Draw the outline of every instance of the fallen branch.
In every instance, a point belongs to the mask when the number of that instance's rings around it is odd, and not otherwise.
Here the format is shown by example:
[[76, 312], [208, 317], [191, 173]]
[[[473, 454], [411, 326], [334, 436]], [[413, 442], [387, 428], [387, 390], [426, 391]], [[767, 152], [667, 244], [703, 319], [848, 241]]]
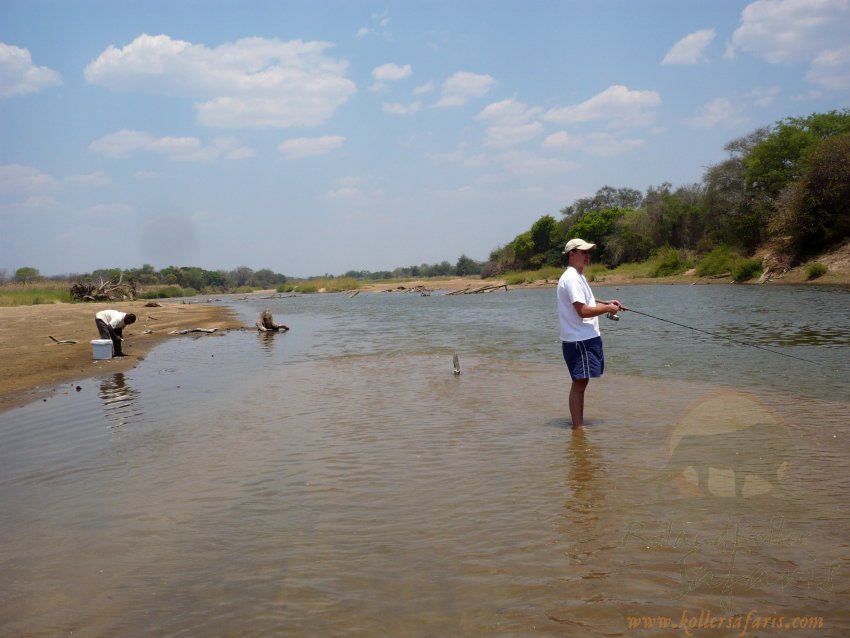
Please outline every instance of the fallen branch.
[[202, 333], [213, 333], [217, 331], [217, 328], [206, 329], [202, 328], [192, 328], [190, 329], [178, 330], [172, 331], [168, 334], [177, 334], [182, 335], [199, 332]]
[[473, 289], [468, 288], [447, 293], [447, 295], [464, 294], [477, 294], [486, 293], [501, 289], [508, 290], [507, 284], [487, 284]]
[[78, 342], [79, 341], [73, 340], [59, 340], [54, 337], [49, 335], [49, 338], [58, 344], [77, 344]]

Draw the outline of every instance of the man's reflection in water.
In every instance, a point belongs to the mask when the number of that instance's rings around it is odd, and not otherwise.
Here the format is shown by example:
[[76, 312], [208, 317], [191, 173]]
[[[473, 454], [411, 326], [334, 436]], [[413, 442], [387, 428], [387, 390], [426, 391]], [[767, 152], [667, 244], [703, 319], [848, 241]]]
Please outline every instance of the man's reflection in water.
[[257, 337], [260, 345], [263, 352], [268, 355], [272, 354], [275, 347], [276, 338], [279, 333], [272, 331], [267, 331], [263, 332], [257, 331]]
[[115, 425], [109, 427], [121, 427], [129, 423], [133, 416], [138, 416], [135, 399], [139, 393], [127, 385], [124, 374], [119, 372], [101, 382], [99, 395], [103, 402], [106, 418]]
[[566, 512], [566, 527], [571, 540], [576, 541], [567, 552], [571, 559], [582, 562], [590, 556], [599, 538], [605, 533], [602, 517], [606, 509], [605, 490], [602, 485], [605, 481], [606, 473], [584, 430], [573, 430], [566, 448], [566, 461], [567, 473], [565, 482], [567, 489], [567, 497], [564, 505]]

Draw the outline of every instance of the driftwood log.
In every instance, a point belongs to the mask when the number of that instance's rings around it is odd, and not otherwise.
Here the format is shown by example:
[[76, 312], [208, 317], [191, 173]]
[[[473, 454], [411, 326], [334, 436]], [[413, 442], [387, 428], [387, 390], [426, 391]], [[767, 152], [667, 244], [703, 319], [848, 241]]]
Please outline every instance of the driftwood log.
[[73, 300], [90, 302], [134, 300], [137, 295], [137, 286], [134, 280], [124, 283], [122, 274], [117, 281], [99, 279], [99, 282], [87, 281], [77, 282], [71, 286], [70, 293]]
[[176, 330], [169, 332], [169, 334], [176, 334], [183, 335], [191, 333], [215, 333], [217, 330], [217, 328], [206, 329], [204, 328], [190, 328], [192, 329]]
[[267, 332], [271, 331], [276, 332], [281, 330], [288, 331], [289, 327], [283, 324], [279, 324], [275, 322], [271, 313], [269, 310], [263, 310], [255, 324], [259, 332]]
[[507, 284], [502, 283], [498, 284], [488, 284], [473, 288], [467, 288], [462, 290], [458, 290], [447, 293], [447, 295], [472, 294], [479, 294], [492, 292], [498, 290], [504, 289], [504, 292], [508, 290]]

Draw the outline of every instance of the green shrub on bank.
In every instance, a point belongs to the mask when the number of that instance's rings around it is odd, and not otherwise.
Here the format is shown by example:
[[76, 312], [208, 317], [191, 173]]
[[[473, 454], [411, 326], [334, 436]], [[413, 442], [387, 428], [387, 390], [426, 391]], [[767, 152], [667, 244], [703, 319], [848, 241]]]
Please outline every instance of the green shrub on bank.
[[697, 275], [702, 277], [720, 275], [731, 272], [734, 265], [741, 257], [738, 252], [727, 246], [721, 246], [714, 249], [699, 260], [696, 269]]
[[328, 293], [349, 291], [359, 289], [362, 285], [360, 281], [352, 277], [321, 277], [319, 278], [313, 278], [306, 281], [290, 281], [284, 284], [279, 285], [276, 289], [277, 292], [293, 292], [305, 294], [324, 292]]
[[545, 266], [538, 270], [532, 270], [510, 271], [499, 277], [489, 278], [492, 280], [502, 279], [509, 285], [520, 285], [526, 283], [530, 283], [541, 280], [558, 280], [566, 267], [550, 266]]
[[676, 275], [684, 272], [692, 267], [692, 261], [685, 250], [667, 246], [658, 250], [655, 255], [648, 260], [647, 265], [647, 276], [654, 278], [670, 276]]
[[813, 280], [818, 278], [822, 276], [828, 272], [828, 268], [823, 264], [819, 262], [814, 262], [808, 266], [806, 272], [806, 276], [807, 280]]
[[141, 293], [138, 297], [141, 299], [157, 299], [193, 296], [199, 294], [199, 291], [189, 288], [183, 288], [179, 286], [165, 286], [152, 290], [148, 290]]
[[762, 260], [759, 258], [745, 259], [742, 258], [735, 262], [731, 271], [733, 281], [738, 282], [746, 281], [754, 278], [762, 273]]

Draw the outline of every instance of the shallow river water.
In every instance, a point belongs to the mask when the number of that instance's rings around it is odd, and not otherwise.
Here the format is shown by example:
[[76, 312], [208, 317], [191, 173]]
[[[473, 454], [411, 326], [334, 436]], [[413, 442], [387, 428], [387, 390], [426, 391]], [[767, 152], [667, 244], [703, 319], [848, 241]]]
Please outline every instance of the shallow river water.
[[[249, 325], [264, 307], [293, 329], [287, 334], [259, 335], [250, 330], [175, 339], [155, 349], [133, 370], [70, 383], [47, 400], [0, 413], [0, 636], [688, 636], [842, 636], [850, 634], [850, 431], [850, 292], [839, 288], [715, 286], [599, 287], [597, 295], [734, 341], [625, 312], [619, 322], [602, 320], [607, 373], [588, 387], [585, 432], [570, 430], [566, 398], [569, 380], [561, 358], [553, 289], [462, 296], [399, 294], [323, 295], [227, 301]], [[455, 352], [463, 373], [452, 374]]]

